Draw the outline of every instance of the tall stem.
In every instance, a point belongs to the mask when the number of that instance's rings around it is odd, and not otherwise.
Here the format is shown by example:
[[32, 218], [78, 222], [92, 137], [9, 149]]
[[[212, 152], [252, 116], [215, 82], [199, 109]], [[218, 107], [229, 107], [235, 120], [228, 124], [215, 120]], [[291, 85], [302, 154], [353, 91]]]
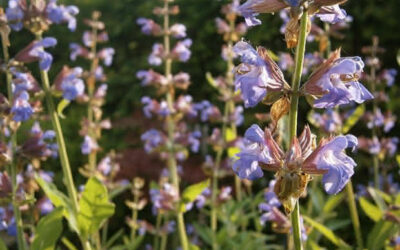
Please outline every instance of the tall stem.
[[[299, 94], [299, 90], [304, 59], [306, 41], [307, 31], [307, 27], [308, 15], [306, 9], [303, 14], [302, 13], [298, 42], [296, 50], [295, 61], [296, 62], [295, 67], [294, 75], [292, 81], [292, 90], [291, 105], [290, 109], [289, 118], [290, 140], [291, 140], [297, 136], [297, 122], [298, 110]], [[300, 216], [299, 204], [297, 200], [294, 210], [291, 215], [291, 219], [293, 232], [293, 236], [295, 248], [297, 250], [303, 249], [301, 241]]]
[[[170, 113], [166, 118], [167, 125], [168, 139], [168, 143], [167, 147], [169, 151], [168, 154], [168, 159], [167, 163], [169, 170], [172, 183], [178, 192], [179, 194], [179, 178], [177, 168], [177, 164], [175, 156], [175, 143], [174, 139], [175, 135], [175, 126], [174, 121]], [[169, 55], [170, 53], [170, 45], [169, 22], [169, 0], [164, 0], [164, 43], [165, 53], [167, 56], [165, 63], [165, 77], [170, 80], [172, 77], [171, 70], [172, 64], [172, 60]], [[184, 250], [188, 250], [189, 248], [186, 232], [183, 214], [181, 211], [177, 211], [177, 217], [178, 231], [182, 249]], [[174, 105], [175, 91], [173, 84], [170, 81], [169, 88], [166, 95], [167, 103], [170, 110], [174, 110], [173, 105]]]
[[[18, 186], [17, 181], [17, 166], [15, 156], [15, 151], [17, 144], [17, 131], [12, 129], [11, 133], [11, 157], [10, 170], [12, 189], [12, 197], [13, 211], [16, 224], [17, 228], [17, 240], [18, 248], [23, 250], [26, 248], [23, 230], [23, 223], [20, 210], [18, 203], [16, 199], [16, 194]], [[6, 77], [8, 97], [10, 103], [13, 104], [12, 81], [12, 77], [11, 73], [7, 69], [6, 73]], [[2, 35], [2, 45], [4, 61], [8, 64], [9, 58], [8, 47], [6, 35]]]
[[363, 242], [359, 218], [356, 205], [354, 192], [353, 189], [351, 180], [350, 179], [346, 186], [347, 198], [348, 203], [350, 211], [350, 214], [356, 236], [357, 246], [358, 244], [358, 249], [363, 249]]
[[[48, 111], [51, 118], [53, 128], [56, 134], [56, 139], [58, 146], [59, 155], [64, 177], [65, 183], [70, 201], [71, 201], [73, 210], [74, 212], [74, 216], [77, 216], [79, 209], [78, 199], [73, 179], [71, 170], [64, 139], [60, 122], [55, 107], [54, 101], [51, 92], [48, 74], [48, 71], [40, 70], [42, 85], [45, 95]], [[91, 249], [90, 243], [85, 239], [81, 239], [82, 244], [84, 249], [87, 250]], [[36, 37], [37, 41], [42, 39], [42, 34], [37, 34]]]
[[[87, 80], [88, 94], [89, 99], [88, 104], [88, 119], [89, 123], [88, 130], [88, 135], [94, 140], [98, 139], [96, 137], [95, 131], [93, 131], [94, 116], [93, 107], [92, 109], [93, 96], [95, 88], [96, 79], [95, 74], [98, 65], [97, 50], [97, 29], [95, 24], [92, 28], [92, 36], [91, 53], [94, 57], [91, 64], [90, 74]], [[89, 164], [90, 174], [93, 175], [97, 162], [97, 152], [96, 150], [88, 155], [88, 160]], [[93, 20], [97, 20], [96, 14], [93, 14]]]
[[[374, 154], [373, 157], [374, 180], [374, 185], [376, 189], [379, 189], [380, 185], [379, 174], [379, 159], [377, 154]], [[371, 90], [373, 95], [375, 95], [376, 89], [376, 66], [372, 65], [370, 69], [371, 83]], [[378, 44], [378, 39], [377, 37], [373, 37], [372, 51], [371, 55], [373, 59], [375, 59], [377, 54]], [[373, 113], [375, 116], [377, 111], [378, 107], [378, 106], [376, 98], [374, 98], [373, 101]], [[373, 121], [372, 134], [373, 139], [377, 137], [377, 128], [374, 122]]]

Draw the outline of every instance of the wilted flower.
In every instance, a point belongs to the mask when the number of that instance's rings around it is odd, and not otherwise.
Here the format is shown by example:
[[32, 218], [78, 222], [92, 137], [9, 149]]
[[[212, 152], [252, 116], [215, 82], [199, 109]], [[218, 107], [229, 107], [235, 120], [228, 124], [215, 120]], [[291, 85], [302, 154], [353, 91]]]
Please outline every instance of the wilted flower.
[[338, 105], [347, 104], [353, 101], [360, 103], [373, 98], [373, 95], [357, 80], [360, 78], [364, 65], [363, 61], [358, 57], [350, 57], [340, 58], [340, 50], [337, 50], [318, 68], [312, 74], [308, 81], [303, 86], [305, 93], [317, 96], [313, 106], [317, 108], [332, 108]]
[[268, 91], [280, 91], [284, 89], [286, 83], [282, 73], [276, 64], [269, 56], [267, 50], [259, 46], [256, 51], [251, 45], [244, 41], [240, 41], [233, 47], [233, 51], [239, 56], [241, 57], [242, 64], [241, 64], [235, 68], [235, 88], [241, 90], [243, 100], [246, 108], [255, 106], [266, 96]]

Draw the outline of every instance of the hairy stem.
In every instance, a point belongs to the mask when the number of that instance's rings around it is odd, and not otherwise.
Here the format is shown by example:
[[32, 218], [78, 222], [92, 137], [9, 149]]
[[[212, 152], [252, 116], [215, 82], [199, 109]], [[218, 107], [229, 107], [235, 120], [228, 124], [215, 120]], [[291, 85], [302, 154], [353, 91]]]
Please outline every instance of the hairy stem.
[[350, 179], [346, 186], [347, 198], [348, 203], [352, 222], [355, 233], [358, 249], [364, 249], [363, 246], [363, 242], [359, 218], [356, 205], [354, 192], [353, 189], [351, 180]]
[[[77, 216], [79, 209], [77, 194], [74, 183], [72, 173], [66, 148], [63, 134], [62, 129], [55, 106], [50, 87], [48, 72], [43, 70], [40, 70], [42, 85], [45, 95], [48, 111], [51, 118], [53, 128], [56, 134], [56, 139], [58, 146], [59, 155], [63, 173], [65, 184], [67, 188], [68, 195], [72, 205], [74, 216]], [[81, 242], [84, 249], [87, 250], [91, 249], [91, 246], [87, 239], [82, 239], [81, 237]], [[42, 35], [37, 33], [36, 39], [41, 41]]]
[[[290, 140], [291, 140], [297, 136], [297, 122], [298, 110], [299, 94], [299, 90], [304, 59], [306, 41], [307, 31], [307, 27], [308, 15], [306, 9], [303, 14], [302, 13], [298, 42], [296, 50], [295, 61], [295, 68], [294, 75], [292, 81], [292, 90], [291, 105], [290, 109], [289, 118]], [[303, 249], [301, 240], [300, 219], [300, 215], [299, 204], [297, 200], [294, 210], [291, 215], [291, 219], [293, 232], [293, 236], [295, 248], [297, 250]]]
[[[168, 154], [168, 159], [167, 164], [169, 169], [171, 182], [179, 193], [179, 178], [177, 168], [177, 164], [175, 156], [175, 139], [174, 141], [175, 133], [175, 124], [172, 116], [169, 113], [166, 118], [168, 136], [168, 140], [167, 147], [169, 151]], [[164, 42], [165, 54], [168, 55], [165, 64], [165, 76], [167, 79], [171, 79], [171, 73], [172, 61], [169, 56], [170, 52], [170, 46], [169, 23], [169, 0], [164, 0], [164, 11], [165, 9], [164, 18]], [[178, 231], [181, 244], [182, 250], [188, 250], [189, 248], [186, 232], [183, 214], [181, 211], [177, 211], [177, 217]], [[175, 90], [173, 84], [169, 82], [169, 89], [166, 95], [167, 103], [170, 110], [173, 111], [174, 109], [173, 107], [175, 95]]]
[[[9, 171], [11, 179], [12, 189], [12, 197], [13, 211], [16, 224], [17, 228], [17, 239], [18, 249], [22, 249], [22, 250], [26, 249], [26, 245], [24, 237], [23, 227], [23, 223], [20, 210], [18, 203], [16, 199], [16, 194], [18, 186], [17, 181], [17, 166], [15, 156], [15, 152], [17, 145], [17, 131], [12, 129], [11, 130], [11, 159]], [[12, 77], [11, 73], [7, 70], [6, 74], [7, 90], [8, 98], [11, 105], [13, 103], [12, 82]], [[8, 63], [9, 59], [9, 55], [7, 41], [3, 34], [2, 36], [2, 45], [4, 62]]]

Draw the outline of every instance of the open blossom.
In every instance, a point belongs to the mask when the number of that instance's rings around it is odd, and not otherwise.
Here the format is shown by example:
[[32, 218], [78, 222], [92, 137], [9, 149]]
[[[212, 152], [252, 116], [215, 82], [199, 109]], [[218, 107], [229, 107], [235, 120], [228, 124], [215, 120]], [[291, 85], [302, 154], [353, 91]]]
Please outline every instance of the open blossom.
[[89, 50], [86, 48], [76, 43], [71, 43], [69, 46], [71, 51], [70, 55], [70, 59], [71, 61], [75, 61], [76, 60], [79, 55], [79, 57], [88, 58], [89, 56]]
[[276, 64], [269, 56], [267, 52], [264, 48], [260, 47], [256, 50], [251, 45], [244, 41], [240, 41], [233, 46], [233, 51], [241, 58], [242, 64], [241, 64], [235, 68], [235, 86], [236, 90], [241, 90], [242, 97], [246, 108], [256, 106], [266, 95], [268, 91], [279, 91], [283, 89], [286, 83], [282, 73]]
[[149, 153], [150, 152], [155, 148], [159, 146], [163, 143], [164, 139], [161, 132], [155, 129], [151, 129], [142, 134], [141, 137], [142, 142], [143, 141], [145, 145], [144, 144], [145, 151]]
[[33, 158], [43, 158], [52, 157], [54, 158], [58, 156], [58, 145], [54, 141], [56, 135], [54, 131], [50, 130], [42, 131], [39, 123], [35, 122], [32, 127], [29, 136], [22, 146], [21, 151], [25, 156]]
[[[238, 8], [239, 13], [244, 17], [247, 25], [250, 26], [260, 25], [261, 21], [256, 17], [261, 13], [273, 13], [278, 12], [286, 8], [294, 7], [298, 7], [302, 1], [296, 0], [248, 0]], [[340, 3], [344, 0], [339, 0], [335, 1], [330, 1], [327, 3], [322, 2], [324, 1], [313, 1], [310, 5], [311, 13], [315, 13], [322, 21], [331, 23], [335, 23], [345, 18], [346, 12], [340, 9], [336, 3]], [[328, 6], [324, 6], [327, 4]]]
[[330, 194], [336, 194], [343, 188], [353, 174], [356, 163], [343, 152], [347, 148], [354, 148], [357, 144], [357, 139], [351, 135], [333, 137], [326, 139], [322, 139], [317, 148], [313, 150], [315, 137], [311, 132], [308, 125], [298, 139], [294, 137], [289, 150], [285, 153], [274, 140], [268, 128], [264, 131], [257, 125], [253, 125], [245, 132], [245, 142], [244, 147], [238, 155], [239, 159], [233, 164], [233, 169], [239, 177], [253, 180], [263, 176], [262, 168], [276, 172], [277, 183], [275, 187], [275, 192], [287, 211], [291, 211], [297, 199], [303, 194], [307, 184], [310, 179], [309, 174], [323, 174], [322, 181], [326, 192]]
[[86, 155], [90, 154], [95, 151], [99, 149], [99, 147], [97, 143], [94, 139], [87, 135], [84, 138], [84, 140], [81, 146], [81, 150], [82, 154]]
[[150, 197], [153, 204], [153, 211], [155, 214], [159, 210], [174, 210], [175, 206], [175, 204], [179, 199], [179, 194], [175, 187], [171, 184], [167, 183], [164, 183], [160, 189], [151, 189], [150, 192]]
[[182, 41], [178, 41], [175, 46], [171, 53], [172, 58], [173, 58], [182, 62], [185, 62], [189, 60], [191, 55], [191, 52], [189, 48], [190, 48], [192, 44], [192, 40], [188, 38]]
[[398, 73], [396, 69], [386, 69], [385, 71], [384, 69], [380, 76], [386, 83], [388, 87], [390, 87], [394, 84], [395, 80], [396, 77]]
[[312, 118], [316, 124], [317, 125], [321, 128], [327, 133], [332, 133], [340, 131], [342, 127], [342, 120], [338, 112], [332, 109], [327, 109], [323, 114], [315, 113], [313, 113]]
[[144, 86], [155, 84], [158, 85], [165, 85], [169, 82], [168, 81], [165, 76], [164, 76], [159, 73], [154, 71], [155, 70], [149, 69], [151, 70], [139, 70], [136, 74], [136, 76], [137, 78], [142, 80], [141, 84]]
[[181, 24], [175, 24], [170, 27], [170, 29], [171, 35], [176, 38], [179, 39], [186, 37], [186, 29], [185, 25]]
[[85, 85], [82, 79], [80, 78], [83, 72], [82, 68], [78, 67], [76, 67], [72, 69], [63, 77], [60, 86], [63, 93], [63, 98], [64, 98], [71, 101], [84, 94]]
[[115, 52], [114, 48], [104, 48], [98, 52], [98, 58], [104, 61], [104, 65], [109, 66], [112, 64], [113, 60], [113, 59]]
[[68, 28], [73, 32], [76, 28], [77, 22], [75, 16], [79, 13], [79, 9], [75, 6], [71, 5], [72, 6], [57, 5], [57, 0], [50, 0], [47, 6], [47, 11], [48, 17], [54, 24], [68, 23]]
[[159, 43], [155, 43], [152, 48], [152, 52], [149, 56], [148, 58], [148, 62], [151, 66], [152, 65], [158, 66], [162, 64], [162, 61], [164, 57], [164, 47], [163, 45]]
[[18, 93], [18, 94], [15, 98], [13, 104], [11, 108], [11, 113], [13, 114], [13, 118], [12, 119], [17, 122], [25, 121], [29, 119], [33, 113], [34, 112], [32, 107], [29, 102], [29, 96], [28, 92], [24, 91], [22, 91]]
[[18, 53], [15, 57], [16, 60], [21, 62], [28, 63], [39, 61], [39, 65], [41, 70], [47, 71], [50, 69], [53, 59], [52, 55], [44, 50], [44, 48], [54, 47], [57, 43], [56, 39], [52, 37], [46, 37], [41, 40], [37, 41], [34, 41]]
[[[52, 23], [58, 24], [67, 23], [70, 30], [73, 31], [76, 29], [76, 24], [77, 24], [75, 16], [79, 13], [79, 9], [73, 5], [66, 6], [57, 4], [57, 0], [49, 0], [47, 4], [45, 1], [33, 1], [28, 5], [25, 0], [9, 0], [8, 5], [6, 12], [7, 18], [10, 23], [10, 27], [14, 30], [18, 31], [22, 29], [25, 23], [29, 26], [31, 22], [37, 24], [39, 22], [42, 29], [47, 29], [47, 26]], [[34, 30], [35, 30], [38, 27], [34, 27]]]
[[303, 87], [306, 94], [316, 95], [317, 99], [314, 103], [314, 107], [319, 108], [332, 108], [339, 105], [348, 104], [352, 102], [362, 103], [373, 98], [373, 95], [357, 80], [360, 78], [364, 65], [363, 61], [358, 57], [348, 57], [340, 58], [340, 51], [337, 50], [317, 69], [313, 73], [309, 79]]

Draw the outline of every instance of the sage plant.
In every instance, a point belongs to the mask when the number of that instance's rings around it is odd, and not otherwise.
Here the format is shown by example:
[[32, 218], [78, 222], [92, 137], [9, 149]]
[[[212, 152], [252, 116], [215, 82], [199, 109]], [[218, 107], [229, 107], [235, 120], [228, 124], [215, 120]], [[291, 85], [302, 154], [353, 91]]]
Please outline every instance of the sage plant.
[[292, 86], [288, 85], [279, 67], [270, 57], [267, 50], [261, 47], [254, 49], [248, 42], [241, 41], [235, 45], [234, 50], [241, 58], [242, 64], [236, 67], [235, 83], [241, 91], [246, 107], [253, 107], [270, 95], [274, 94], [275, 98], [270, 111], [272, 119], [275, 123], [288, 112], [289, 116], [289, 147], [284, 151], [274, 139], [270, 129], [263, 131], [258, 125], [254, 125], [246, 131], [245, 138], [247, 142], [245, 146], [239, 154], [239, 160], [235, 162], [233, 169], [239, 177], [254, 180], [263, 176], [263, 169], [276, 172], [276, 182], [274, 190], [278, 198], [283, 205], [286, 212], [291, 214], [294, 244], [296, 249], [302, 249], [300, 227], [300, 216], [298, 200], [305, 192], [308, 183], [315, 174], [324, 175], [322, 180], [325, 191], [329, 194], [335, 194], [340, 192], [353, 174], [356, 163], [343, 151], [347, 148], [356, 148], [358, 139], [352, 135], [342, 135], [329, 138], [321, 139], [319, 145], [315, 146], [315, 137], [307, 125], [300, 136], [296, 137], [297, 131], [298, 107], [299, 97], [304, 96], [313, 97], [313, 108], [329, 108], [354, 102], [360, 103], [373, 98], [372, 94], [358, 81], [364, 66], [361, 58], [357, 57], [340, 58], [340, 50], [334, 51], [327, 60], [315, 70], [304, 84], [300, 86], [306, 46], [306, 38], [311, 24], [310, 16], [314, 15], [323, 21], [332, 22], [345, 18], [345, 13], [339, 6], [343, 1], [264, 1], [249, 0], [239, 7], [248, 25], [258, 25], [262, 22], [256, 17], [260, 13], [271, 13], [286, 8], [290, 8], [290, 18], [285, 28], [285, 40], [288, 48], [296, 47], [295, 68], [292, 79]]

